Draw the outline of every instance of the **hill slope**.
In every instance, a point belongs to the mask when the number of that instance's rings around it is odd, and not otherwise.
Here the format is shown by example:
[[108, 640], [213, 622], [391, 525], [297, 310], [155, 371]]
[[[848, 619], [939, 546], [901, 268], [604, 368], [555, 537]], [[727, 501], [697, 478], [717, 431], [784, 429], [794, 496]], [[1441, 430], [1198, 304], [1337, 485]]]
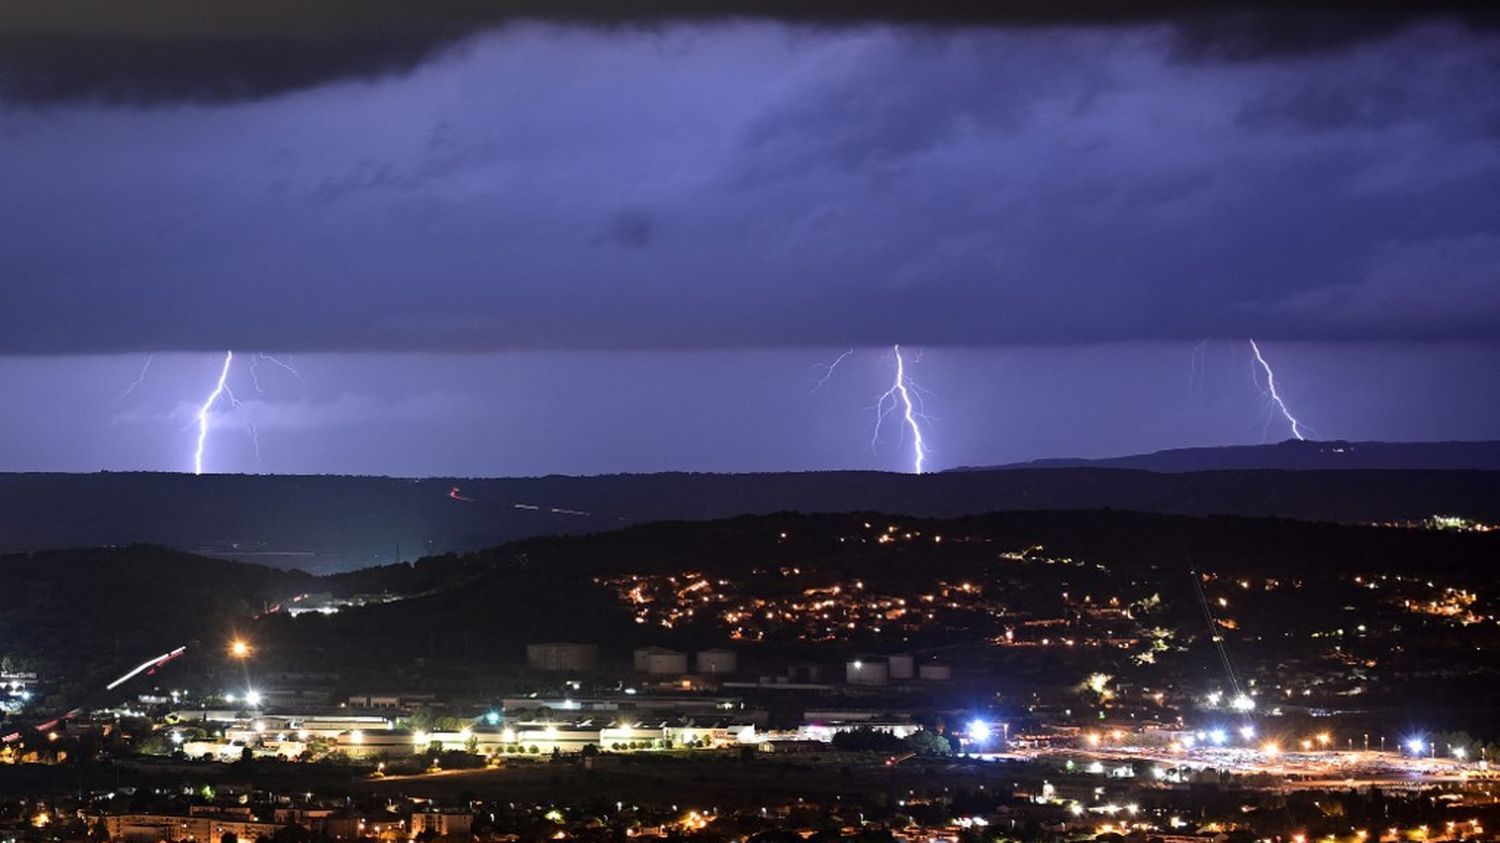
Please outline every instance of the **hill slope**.
[[367, 477], [141, 474], [0, 474], [0, 553], [50, 548], [150, 543], [207, 555], [317, 571], [347, 570], [395, 561], [398, 545], [403, 558], [477, 549], [531, 536], [605, 531], [635, 523], [674, 519], [707, 519], [783, 511], [818, 512], [877, 511], [938, 518], [1012, 510], [1112, 509], [1197, 515], [1225, 514], [1348, 522], [1416, 519], [1439, 513], [1493, 520], [1500, 516], [1500, 472], [1348, 471], [1162, 473], [1121, 469], [1081, 468], [958, 472], [920, 476], [867, 472], [836, 472], [738, 475], [672, 474], [500, 479], [404, 479]]
[[1246, 470], [1459, 470], [1500, 471], [1500, 441], [1413, 442], [1409, 443], [1287, 440], [1276, 444], [1171, 449], [1150, 453], [1107, 458], [1052, 458], [985, 468], [960, 468], [955, 471], [1031, 468], [1114, 468], [1166, 472]]

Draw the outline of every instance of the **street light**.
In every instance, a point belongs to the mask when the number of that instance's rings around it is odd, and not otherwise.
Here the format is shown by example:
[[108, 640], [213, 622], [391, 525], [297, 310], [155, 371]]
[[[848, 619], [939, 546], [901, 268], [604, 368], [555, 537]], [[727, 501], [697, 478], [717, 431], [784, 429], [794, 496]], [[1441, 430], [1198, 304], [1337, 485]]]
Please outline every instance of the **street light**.
[[235, 638], [230, 643], [228, 649], [230, 655], [235, 658], [240, 659], [245, 659], [251, 656], [253, 652], [252, 646], [245, 640], [241, 638]]
[[967, 726], [966, 732], [967, 736], [971, 742], [982, 745], [989, 742], [992, 735], [992, 729], [991, 725], [983, 720], [975, 719], [970, 722]]

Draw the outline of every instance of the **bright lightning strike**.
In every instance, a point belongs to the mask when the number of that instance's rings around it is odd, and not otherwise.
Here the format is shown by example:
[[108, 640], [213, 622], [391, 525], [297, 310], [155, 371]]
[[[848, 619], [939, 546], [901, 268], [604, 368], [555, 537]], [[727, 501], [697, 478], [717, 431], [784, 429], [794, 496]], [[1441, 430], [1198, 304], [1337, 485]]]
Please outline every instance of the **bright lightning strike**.
[[1267, 395], [1290, 425], [1293, 437], [1300, 441], [1305, 441], [1299, 422], [1290, 412], [1278, 391], [1272, 370], [1254, 339], [1250, 338], [1249, 343], [1256, 361], [1264, 372], [1266, 379]]
[[[233, 412], [249, 406], [239, 399], [229, 382], [234, 360], [233, 350], [226, 352], [222, 368], [214, 389], [198, 409], [196, 415], [198, 434], [194, 456], [194, 473], [201, 475], [210, 419], [214, 408], [221, 398], [226, 401]], [[264, 360], [288, 372], [305, 386], [306, 382], [301, 373], [290, 364], [274, 356], [262, 353], [248, 354], [248, 375], [257, 394], [263, 391], [257, 368], [259, 362]], [[253, 421], [246, 421], [243, 426], [252, 441], [257, 466], [262, 458], [258, 428]]]
[[913, 394], [918, 389], [906, 375], [905, 362], [898, 343], [892, 347], [896, 366], [894, 381], [891, 387], [879, 397], [876, 408], [877, 418], [874, 434], [872, 438], [872, 449], [878, 439], [882, 422], [893, 411], [899, 408], [902, 413], [902, 421], [911, 432], [913, 443], [913, 473], [921, 475], [924, 470], [925, 460], [928, 454], [919, 421], [924, 416], [914, 403]]
[[233, 359], [233, 350], [226, 352], [222, 368], [214, 389], [200, 407], [197, 414], [198, 433], [194, 458], [194, 475], [201, 475], [203, 470], [203, 458], [209, 426], [210, 411], [219, 398], [226, 392], [228, 378]]

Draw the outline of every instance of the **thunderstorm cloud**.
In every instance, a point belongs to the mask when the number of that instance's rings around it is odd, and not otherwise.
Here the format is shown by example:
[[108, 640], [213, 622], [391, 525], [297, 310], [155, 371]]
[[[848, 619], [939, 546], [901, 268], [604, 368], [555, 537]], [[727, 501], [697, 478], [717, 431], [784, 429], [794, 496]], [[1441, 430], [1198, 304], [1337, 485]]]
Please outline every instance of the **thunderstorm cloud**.
[[291, 351], [437, 351], [745, 348], [823, 346], [1052, 344], [1246, 337], [1359, 341], [1500, 340], [1500, 38], [1491, 15], [1457, 6], [1289, 13], [1157, 3], [972, 4], [818, 3], [815, 17], [771, 1], [727, 3], [708, 16], [689, 4], [527, 3], [406, 3], [304, 4], [154, 4], [149, 9], [67, 1], [6, 4], [0, 20], [0, 354], [273, 348]]

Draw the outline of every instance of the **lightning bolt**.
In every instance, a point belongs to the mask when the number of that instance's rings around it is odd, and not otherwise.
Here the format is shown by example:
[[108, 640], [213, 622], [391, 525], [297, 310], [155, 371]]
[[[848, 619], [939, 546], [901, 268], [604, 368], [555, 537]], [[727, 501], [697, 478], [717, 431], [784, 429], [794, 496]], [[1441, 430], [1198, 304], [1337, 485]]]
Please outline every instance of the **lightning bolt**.
[[265, 360], [283, 369], [292, 375], [305, 387], [306, 381], [300, 371], [295, 368], [291, 365], [274, 356], [262, 353], [257, 353], [256, 359]]
[[851, 347], [836, 358], [829, 364], [815, 364], [815, 367], [823, 369], [824, 373], [811, 390], [811, 393], [816, 393], [832, 376], [836, 368], [848, 357], [854, 353], [854, 348]]
[[1190, 369], [1188, 379], [1188, 393], [1193, 394], [1201, 380], [1201, 373], [1204, 367], [1206, 350], [1209, 340], [1205, 338], [1194, 347], [1190, 355]]
[[198, 433], [194, 458], [194, 475], [201, 475], [203, 470], [203, 457], [208, 433], [210, 412], [214, 405], [227, 390], [227, 380], [233, 360], [233, 351], [226, 351], [221, 371], [214, 388], [199, 409], [197, 415]]
[[142, 384], [150, 368], [155, 355], [147, 355], [141, 368], [137, 376], [129, 385], [126, 390], [122, 393], [121, 398], [128, 397], [138, 387]]
[[274, 356], [262, 353], [256, 353], [250, 357], [250, 361], [248, 369], [255, 391], [260, 394], [264, 391], [258, 376], [257, 368], [259, 361], [264, 360], [273, 364], [285, 370], [295, 377], [304, 388], [306, 387], [306, 380], [298, 370], [289, 364]]
[[1292, 436], [1299, 441], [1305, 441], [1298, 419], [1292, 415], [1277, 389], [1273, 371], [1264, 357], [1258, 345], [1254, 339], [1250, 338], [1249, 343], [1256, 362], [1264, 372], [1266, 380], [1266, 387], [1264, 391], [1290, 425]]
[[[905, 362], [898, 343], [892, 347], [896, 366], [894, 379], [890, 388], [879, 396], [875, 410], [877, 417], [871, 445], [873, 451], [878, 440], [883, 422], [889, 414], [899, 408], [902, 414], [902, 422], [911, 432], [913, 444], [913, 473], [920, 475], [924, 472], [925, 461], [928, 454], [919, 420], [925, 418], [920, 408], [921, 402], [920, 391], [906, 375]], [[913, 394], [917, 397], [914, 403]]]
[[[231, 409], [238, 409], [246, 405], [236, 395], [229, 381], [235, 355], [231, 350], [225, 352], [225, 358], [215, 387], [199, 408], [196, 414], [198, 433], [194, 455], [194, 474], [202, 474], [203, 459], [212, 411], [221, 398], [227, 401]], [[259, 362], [263, 360], [278, 366], [291, 374], [305, 387], [306, 381], [300, 372], [290, 364], [274, 356], [262, 353], [248, 354], [248, 373], [257, 394], [263, 392], [257, 369]], [[253, 444], [256, 462], [260, 464], [261, 452], [258, 428], [252, 421], [245, 421], [245, 429]]]

